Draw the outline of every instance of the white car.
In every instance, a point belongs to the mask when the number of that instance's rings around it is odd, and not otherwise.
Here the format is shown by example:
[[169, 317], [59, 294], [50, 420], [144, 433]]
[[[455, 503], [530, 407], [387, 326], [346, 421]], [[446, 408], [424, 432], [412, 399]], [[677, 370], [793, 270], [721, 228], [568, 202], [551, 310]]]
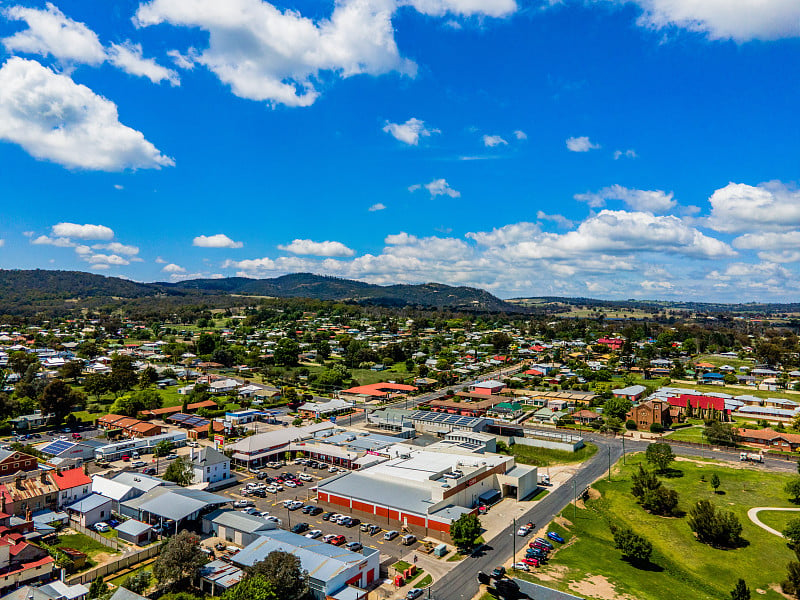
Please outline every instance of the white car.
[[328, 534], [324, 536], [323, 535], [322, 541], [326, 543], [330, 542], [330, 541], [336, 537], [337, 537], [337, 534]]
[[518, 529], [517, 534], [519, 536], [526, 536], [530, 533], [530, 529], [526, 526], [523, 526]]
[[267, 520], [275, 523], [279, 525], [283, 522], [278, 518], [274, 516], [267, 516], [266, 519]]
[[333, 466], [331, 466], [328, 470], [329, 473], [334, 473], [338, 472], [338, 471], [337, 467]]
[[110, 527], [107, 523], [103, 522], [99, 522], [94, 525], [94, 529], [99, 532], [106, 532], [110, 531]]
[[273, 485], [270, 485], [266, 487], [265, 491], [269, 493], [273, 493], [273, 494], [278, 492], [278, 488], [277, 487]]
[[285, 481], [284, 484], [287, 487], [292, 488], [296, 488], [297, 486], [293, 481], [289, 480], [287, 481]]
[[322, 535], [322, 531], [317, 529], [315, 529], [306, 533], [305, 536], [307, 538], [314, 539], [319, 537]]
[[521, 562], [517, 562], [512, 565], [512, 568], [516, 570], [520, 570], [522, 571], [529, 572], [530, 570], [529, 566], [525, 563]]
[[298, 478], [303, 481], [312, 481], [313, 479], [311, 476], [305, 473], [300, 473], [299, 475], [298, 473]]

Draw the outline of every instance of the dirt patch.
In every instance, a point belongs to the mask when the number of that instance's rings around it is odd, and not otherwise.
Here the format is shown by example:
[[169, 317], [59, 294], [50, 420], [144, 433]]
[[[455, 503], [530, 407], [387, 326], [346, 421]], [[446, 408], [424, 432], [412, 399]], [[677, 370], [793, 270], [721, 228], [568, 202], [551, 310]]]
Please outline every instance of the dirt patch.
[[541, 569], [536, 572], [536, 576], [541, 580], [554, 582], [563, 580], [568, 571], [568, 567], [561, 565], [550, 565], [545, 568]]
[[633, 597], [626, 594], [619, 594], [612, 583], [602, 575], [595, 575], [578, 582], [573, 581], [569, 583], [569, 589], [580, 594], [604, 600], [637, 600]]
[[[676, 462], [690, 462], [702, 467], [720, 467], [720, 461], [714, 460], [713, 461], [707, 460], [694, 459], [681, 456], [677, 456], [675, 459]], [[747, 463], [733, 462], [724, 461], [725, 468], [743, 469], [750, 468]]]
[[[588, 496], [590, 500], [596, 500], [601, 497], [601, 493], [594, 488], [590, 487], [588, 491]], [[581, 509], [586, 509], [585, 503], [582, 495], [577, 501], [577, 507]]]
[[564, 528], [568, 529], [572, 526], [572, 522], [565, 518], [561, 516], [557, 516], [554, 520], [555, 523]]
[[[789, 600], [793, 599], [791, 598], [793, 597], [786, 594], [782, 591], [781, 586], [778, 584], [772, 584], [768, 587], [772, 590], [781, 596]], [[755, 590], [759, 593], [766, 593], [765, 591], [759, 590]]]

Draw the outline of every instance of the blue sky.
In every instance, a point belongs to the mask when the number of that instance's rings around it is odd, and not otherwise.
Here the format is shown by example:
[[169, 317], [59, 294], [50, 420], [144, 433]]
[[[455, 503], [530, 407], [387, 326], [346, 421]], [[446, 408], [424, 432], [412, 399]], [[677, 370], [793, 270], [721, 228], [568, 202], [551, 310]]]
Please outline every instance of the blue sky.
[[63, 1], [0, 4], [0, 195], [4, 199], [0, 229], [0, 268], [77, 269], [146, 281], [228, 276], [268, 277], [305, 270], [380, 283], [435, 281], [483, 287], [503, 297], [550, 295], [715, 300], [795, 300], [800, 282], [800, 192], [798, 188], [800, 5], [794, 0], [604, 0], [527, 2], [523, 0], [350, 0], [273, 4], [259, 0]]

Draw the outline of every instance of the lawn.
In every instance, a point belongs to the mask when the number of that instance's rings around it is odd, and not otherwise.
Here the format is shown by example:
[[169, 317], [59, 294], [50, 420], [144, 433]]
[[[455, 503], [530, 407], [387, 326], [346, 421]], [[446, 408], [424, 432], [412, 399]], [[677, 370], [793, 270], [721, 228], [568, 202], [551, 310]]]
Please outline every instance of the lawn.
[[428, 574], [419, 581], [413, 586], [416, 588], [424, 588], [428, 586], [432, 583], [432, 578], [430, 574]]
[[665, 438], [669, 440], [693, 442], [698, 443], [707, 443], [703, 436], [704, 426], [691, 426], [693, 427], [680, 428], [675, 431], [665, 435]]
[[775, 529], [778, 531], [782, 531], [788, 523], [792, 520], [800, 519], [800, 512], [765, 511], [763, 511], [758, 513], [759, 520], [766, 525]]
[[91, 558], [101, 553], [110, 554], [116, 554], [117, 551], [83, 534], [77, 533], [76, 534], [60, 535], [56, 546], [72, 548], [86, 554]]
[[753, 360], [745, 360], [737, 358], [731, 358], [710, 354], [703, 354], [694, 359], [694, 364], [704, 362], [709, 363], [719, 367], [719, 366], [728, 365], [738, 369], [739, 367], [744, 366], [752, 369], [755, 365]]
[[[568, 592], [570, 582], [579, 582], [600, 574], [609, 580], [619, 594], [627, 594], [639, 600], [660, 600], [666, 598], [691, 598], [695, 600], [715, 600], [726, 597], [739, 577], [744, 578], [756, 597], [771, 600], [783, 598], [769, 587], [784, 579], [787, 563], [795, 557], [782, 540], [758, 527], [747, 518], [747, 510], [754, 506], [793, 507], [782, 490], [790, 475], [771, 473], [749, 468], [733, 468], [714, 461], [679, 461], [673, 464], [676, 476], [664, 479], [664, 484], [680, 493], [680, 509], [688, 510], [695, 500], [708, 499], [721, 509], [732, 511], [741, 520], [746, 546], [731, 550], [715, 549], [697, 542], [685, 518], [664, 518], [651, 515], [641, 509], [630, 494], [631, 474], [643, 460], [642, 453], [627, 457], [627, 466], [615, 465], [612, 481], [600, 480], [594, 486], [601, 496], [591, 500], [573, 516], [574, 506], [567, 507], [562, 514], [564, 527], [551, 526], [569, 541], [574, 535], [577, 540], [552, 555], [551, 563], [540, 571], [555, 578], [548, 584]], [[652, 566], [640, 569], [622, 560], [614, 547], [609, 524], [626, 524], [653, 543]], [[720, 494], [714, 494], [708, 482], [713, 472], [721, 479]]]
[[126, 579], [132, 575], [137, 574], [141, 571], [146, 570], [150, 570], [152, 573], [152, 561], [135, 568], [130, 571], [118, 576], [108, 580], [107, 581], [113, 585], [118, 586], [122, 584]]
[[515, 444], [511, 446], [511, 452], [517, 461], [522, 464], [528, 464], [540, 467], [551, 466], [557, 464], [568, 464], [582, 462], [594, 455], [597, 451], [597, 446], [588, 442], [585, 446], [574, 452], [563, 451], [524, 445], [520, 444]]

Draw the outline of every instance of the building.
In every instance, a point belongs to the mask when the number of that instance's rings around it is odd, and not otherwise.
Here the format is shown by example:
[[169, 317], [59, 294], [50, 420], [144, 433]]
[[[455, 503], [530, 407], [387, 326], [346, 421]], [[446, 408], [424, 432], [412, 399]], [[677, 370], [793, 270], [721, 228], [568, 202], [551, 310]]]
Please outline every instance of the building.
[[259, 533], [277, 528], [277, 524], [261, 517], [228, 509], [217, 509], [203, 516], [202, 523], [203, 533], [211, 534], [226, 541], [243, 547], [248, 545], [254, 541]]
[[476, 383], [471, 386], [471, 391], [477, 394], [490, 395], [498, 394], [507, 387], [504, 382], [494, 380], [488, 380]]
[[648, 430], [652, 424], [657, 423], [666, 428], [670, 426], [672, 421], [669, 401], [658, 399], [653, 399], [633, 407], [626, 416], [626, 420], [633, 420], [639, 429]]
[[13, 589], [39, 582], [45, 582], [53, 579], [53, 573], [56, 565], [54, 559], [39, 547], [13, 536], [6, 536], [0, 537], [0, 594]]
[[341, 399], [332, 399], [326, 402], [306, 402], [298, 408], [299, 415], [305, 418], [325, 419], [345, 413], [350, 412], [353, 408], [352, 403]]
[[202, 515], [230, 502], [228, 498], [200, 490], [177, 487], [158, 486], [133, 499], [120, 503], [120, 510], [121, 514], [149, 524], [157, 524], [163, 527], [168, 524], [171, 529], [170, 533], [177, 533], [181, 526], [189, 522], [197, 521]]
[[339, 392], [339, 398], [351, 402], [380, 402], [401, 395], [405, 395], [418, 389], [414, 386], [392, 383], [378, 383], [353, 387]]
[[226, 561], [217, 559], [205, 564], [199, 571], [200, 579], [199, 586], [202, 591], [212, 596], [220, 595], [238, 584], [244, 576], [244, 571], [232, 564]]
[[484, 430], [494, 420], [481, 417], [470, 417], [423, 411], [412, 411], [409, 416], [408, 419], [417, 432], [429, 433], [442, 436], [453, 431], [464, 431], [479, 432]]
[[65, 508], [70, 515], [70, 519], [77, 522], [84, 527], [87, 528], [99, 522], [104, 521], [111, 517], [112, 509], [112, 500], [99, 494], [94, 493], [89, 496]]
[[40, 410], [36, 410], [32, 414], [20, 416], [12, 419], [10, 421], [16, 431], [24, 431], [41, 427], [46, 425], [51, 415], [44, 415]]
[[184, 431], [175, 431], [150, 437], [128, 439], [123, 441], [108, 444], [99, 448], [95, 452], [95, 458], [102, 460], [117, 460], [134, 451], [141, 453], [152, 453], [154, 448], [162, 441], [168, 441], [174, 448], [185, 446], [187, 439], [187, 433]]
[[668, 399], [669, 405], [678, 409], [674, 411], [679, 417], [683, 417], [687, 414], [688, 406], [691, 406], [694, 413], [697, 416], [701, 414], [708, 415], [714, 414], [719, 420], [724, 421], [730, 420], [730, 410], [726, 405], [726, 399], [722, 397], [707, 395], [681, 394], [677, 396], [670, 396]]
[[273, 551], [279, 550], [293, 554], [300, 559], [302, 569], [308, 572], [309, 591], [315, 600], [325, 600], [336, 595], [350, 586], [366, 588], [379, 578], [380, 560], [380, 552], [373, 548], [365, 547], [359, 552], [355, 552], [323, 542], [319, 539], [311, 539], [283, 530], [277, 529], [258, 534], [257, 539], [231, 557], [232, 563], [243, 569], [263, 560]]
[[365, 468], [320, 482], [318, 486], [318, 502], [336, 511], [347, 510], [365, 521], [376, 523], [387, 529], [407, 529], [422, 536], [430, 536], [449, 539], [450, 524], [463, 514], [475, 512], [481, 502], [481, 496], [490, 491], [522, 499], [537, 488], [537, 471], [535, 467], [517, 467], [513, 457], [487, 453], [479, 454], [464, 452], [432, 452], [401, 444], [397, 444], [382, 451], [392, 458]]
[[27, 585], [16, 589], [1, 598], [3, 600], [86, 600], [89, 591], [87, 587], [81, 584], [68, 585], [59, 580], [56, 580], [46, 584], [38, 586], [31, 586]]
[[737, 430], [741, 443], [755, 446], [767, 449], [785, 452], [794, 452], [800, 450], [800, 434], [780, 433], [768, 428], [759, 430], [745, 429]]
[[110, 479], [99, 475], [93, 475], [92, 480], [93, 492], [112, 499], [112, 511], [119, 513], [121, 503], [138, 497], [157, 487], [164, 486], [176, 486], [172, 483], [159, 478], [140, 473], [123, 471]]
[[0, 493], [4, 507], [2, 512], [21, 517], [26, 517], [29, 512], [35, 512], [46, 509], [55, 510], [58, 506], [59, 490], [47, 471], [32, 471], [27, 473], [19, 472], [15, 475], [0, 477]]
[[53, 441], [42, 444], [36, 447], [39, 451], [48, 456], [48, 463], [72, 466], [80, 466], [86, 461], [94, 459], [96, 450], [104, 445], [108, 442], [91, 439], [75, 441], [77, 440], [58, 439]]
[[196, 452], [193, 447], [190, 451], [190, 460], [193, 471], [193, 484], [199, 484], [204, 483], [209, 484], [213, 484], [226, 481], [232, 477], [230, 469], [230, 459], [222, 453], [210, 447], [204, 447]]
[[97, 426], [102, 429], [109, 431], [119, 431], [122, 436], [130, 438], [140, 438], [156, 436], [162, 434], [163, 428], [153, 423], [121, 415], [113, 414], [109, 414], [98, 419]]
[[613, 390], [612, 391], [613, 396], [617, 398], [624, 398], [629, 400], [632, 402], [638, 402], [642, 397], [646, 391], [647, 387], [640, 385], [632, 385], [627, 387]]
[[51, 476], [58, 489], [58, 506], [61, 507], [78, 501], [88, 496], [92, 493], [92, 479], [85, 473], [83, 468], [79, 467], [65, 470], [56, 469]]
[[313, 424], [302, 427], [287, 427], [247, 437], [225, 447], [233, 451], [232, 460], [237, 464], [252, 468], [260, 467], [267, 462], [283, 459], [291, 443], [312, 439], [317, 432], [335, 429], [334, 425], [330, 421], [317, 424]]
[[38, 462], [36, 457], [14, 450], [6, 450], [0, 449], [0, 477], [8, 475], [13, 475], [20, 471], [35, 471], [38, 467]]
[[577, 423], [584, 424], [588, 424], [596, 421], [600, 419], [600, 415], [596, 412], [585, 409], [582, 409], [572, 414], [571, 416], [575, 421]]
[[152, 537], [153, 531], [152, 527], [148, 524], [134, 519], [129, 519], [115, 528], [119, 538], [129, 542], [140, 546], [148, 543]]

